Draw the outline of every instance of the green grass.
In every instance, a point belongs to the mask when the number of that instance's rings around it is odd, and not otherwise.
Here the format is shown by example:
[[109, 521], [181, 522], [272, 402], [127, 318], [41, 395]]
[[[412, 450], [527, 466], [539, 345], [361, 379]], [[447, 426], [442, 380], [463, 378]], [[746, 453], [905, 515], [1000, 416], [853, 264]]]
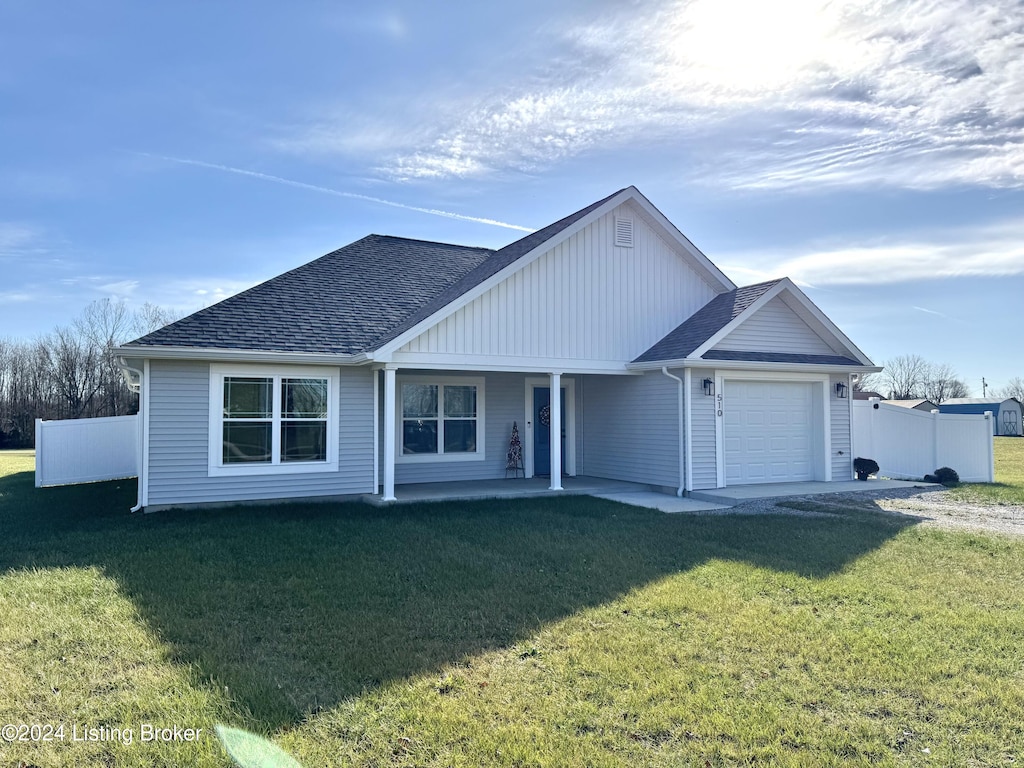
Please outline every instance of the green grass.
[[136, 727], [144, 722], [206, 729], [200, 742], [169, 744], [0, 744], [0, 765], [229, 765], [211, 730], [217, 721], [268, 734], [306, 765], [674, 766], [1009, 765], [1024, 754], [1024, 541], [921, 529], [900, 518], [867, 512], [837, 518], [672, 516], [587, 498], [370, 508], [357, 505], [296, 505], [132, 515], [134, 482], [35, 490], [30, 457], [0, 453], [0, 721]]
[[989, 484], [974, 483], [961, 485], [950, 491], [953, 497], [967, 503], [976, 504], [1024, 505], [1024, 438], [1004, 437], [994, 437], [995, 483]]

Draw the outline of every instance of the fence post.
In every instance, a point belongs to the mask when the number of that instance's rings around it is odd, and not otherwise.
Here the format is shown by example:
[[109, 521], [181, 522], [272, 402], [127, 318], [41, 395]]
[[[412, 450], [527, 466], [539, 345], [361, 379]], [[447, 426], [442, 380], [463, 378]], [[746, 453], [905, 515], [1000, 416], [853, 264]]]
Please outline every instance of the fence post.
[[42, 484], [42, 470], [41, 459], [43, 454], [41, 450], [42, 430], [42, 419], [37, 418], [35, 421], [35, 437], [34, 441], [35, 451], [35, 462], [36, 466], [35, 477], [35, 487], [39, 488]]
[[933, 461], [934, 467], [933, 471], [941, 466], [939, 456], [939, 410], [931, 409], [932, 419], [932, 434], [933, 456]]
[[988, 451], [988, 468], [989, 478], [988, 482], [994, 482], [994, 432], [993, 425], [990, 423], [993, 417], [993, 411], [985, 411], [986, 429], [987, 429], [986, 440]]

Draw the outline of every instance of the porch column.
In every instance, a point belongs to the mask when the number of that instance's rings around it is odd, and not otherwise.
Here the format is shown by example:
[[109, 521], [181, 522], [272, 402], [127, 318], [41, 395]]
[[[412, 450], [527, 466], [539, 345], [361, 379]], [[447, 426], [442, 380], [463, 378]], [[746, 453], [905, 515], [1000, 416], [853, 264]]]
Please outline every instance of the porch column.
[[558, 491], [562, 490], [561, 466], [562, 462], [561, 453], [561, 426], [562, 422], [560, 373], [550, 373], [550, 425], [549, 429], [550, 439], [550, 486], [549, 490]]
[[395, 479], [396, 429], [396, 369], [387, 365], [384, 370], [384, 401], [383, 405], [384, 417], [383, 421], [384, 429], [383, 443], [384, 449], [383, 464], [383, 501], [395, 501]]

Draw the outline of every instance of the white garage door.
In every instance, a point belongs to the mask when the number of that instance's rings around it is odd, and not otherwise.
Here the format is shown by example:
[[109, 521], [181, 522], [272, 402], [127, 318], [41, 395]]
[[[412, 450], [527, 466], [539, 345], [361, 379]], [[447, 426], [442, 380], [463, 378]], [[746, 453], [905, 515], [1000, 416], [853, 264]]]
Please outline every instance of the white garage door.
[[791, 382], [727, 381], [724, 386], [724, 436], [725, 481], [727, 486], [744, 484], [807, 481], [814, 479], [813, 457], [814, 451], [812, 412], [813, 398], [811, 383]]

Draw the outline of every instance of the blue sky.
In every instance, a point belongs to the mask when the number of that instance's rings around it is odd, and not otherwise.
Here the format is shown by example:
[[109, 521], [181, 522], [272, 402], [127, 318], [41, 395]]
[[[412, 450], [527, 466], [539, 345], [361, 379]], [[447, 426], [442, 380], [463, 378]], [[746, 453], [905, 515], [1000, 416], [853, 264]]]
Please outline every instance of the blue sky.
[[699, 0], [695, 2], [540, 2], [435, 4], [311, 2], [54, 3], [0, 0], [0, 336], [30, 337], [67, 322], [93, 299], [108, 297], [194, 310], [373, 232], [497, 248], [629, 184], [635, 185], [739, 285], [787, 274], [876, 362], [906, 352], [951, 365], [979, 396], [981, 376], [997, 387], [1024, 371], [1024, 6], [1019, 0], [862, 2]]

